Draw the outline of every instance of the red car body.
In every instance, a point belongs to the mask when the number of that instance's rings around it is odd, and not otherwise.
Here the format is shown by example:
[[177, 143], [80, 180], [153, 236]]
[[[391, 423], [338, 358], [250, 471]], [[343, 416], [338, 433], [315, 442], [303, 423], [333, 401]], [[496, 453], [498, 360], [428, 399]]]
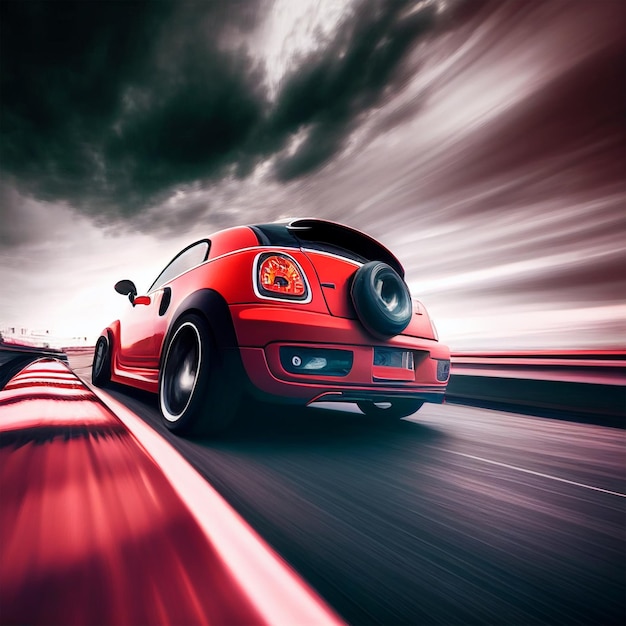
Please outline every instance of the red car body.
[[[357, 402], [365, 412], [381, 412], [380, 403], [392, 403], [387, 413], [412, 413], [424, 402], [442, 402], [449, 374], [450, 350], [440, 343], [425, 307], [414, 300], [401, 331], [373, 328], [356, 306], [355, 277], [364, 265], [376, 265], [373, 285], [366, 286], [364, 306], [370, 306], [368, 299], [379, 300], [380, 309], [403, 305], [404, 269], [392, 253], [369, 236], [342, 225], [321, 220], [299, 219], [290, 222], [229, 228], [187, 247], [166, 267], [144, 296], [137, 296], [131, 281], [121, 281], [115, 289], [129, 295], [129, 311], [103, 331], [94, 358], [94, 383], [103, 385], [109, 380], [157, 393], [168, 382], [168, 360], [185, 361], [184, 350], [196, 351], [198, 364], [172, 365], [170, 378], [184, 379], [194, 395], [205, 393], [199, 385], [209, 385], [209, 378], [198, 380], [202, 354], [210, 356], [224, 394], [229, 386], [240, 396], [242, 388], [269, 401], [309, 404], [320, 400]], [[181, 320], [191, 318], [184, 331], [180, 331]], [[175, 420], [166, 418], [167, 425], [176, 430]], [[214, 409], [217, 405], [216, 390], [211, 400]], [[211, 346], [205, 350], [200, 345], [200, 339]], [[188, 333], [185, 342], [174, 340]], [[190, 400], [185, 394], [181, 405]]]

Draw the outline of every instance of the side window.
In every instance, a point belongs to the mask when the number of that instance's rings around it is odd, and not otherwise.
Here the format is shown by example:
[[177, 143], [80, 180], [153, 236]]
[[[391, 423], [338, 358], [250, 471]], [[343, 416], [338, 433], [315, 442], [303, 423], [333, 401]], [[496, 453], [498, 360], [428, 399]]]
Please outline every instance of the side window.
[[177, 255], [161, 273], [150, 288], [149, 291], [153, 291], [182, 273], [200, 264], [206, 260], [209, 249], [209, 243], [206, 239], [187, 248]]

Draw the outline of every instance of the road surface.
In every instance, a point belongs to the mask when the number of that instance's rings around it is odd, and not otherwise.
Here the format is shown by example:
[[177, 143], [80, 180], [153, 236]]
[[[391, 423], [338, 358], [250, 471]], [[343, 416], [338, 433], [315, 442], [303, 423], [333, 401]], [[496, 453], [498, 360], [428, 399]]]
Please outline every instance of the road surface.
[[[291, 564], [347, 622], [357, 624], [623, 624], [626, 618], [626, 437], [623, 429], [450, 405], [428, 405], [409, 419], [385, 422], [366, 418], [348, 404], [342, 411], [326, 408], [280, 409], [248, 403], [234, 432], [219, 440], [189, 440], [172, 435], [161, 425], [155, 398], [117, 385], [107, 391], [146, 421], [184, 455], [269, 544]], [[79, 376], [89, 378], [89, 357], [69, 359]]]

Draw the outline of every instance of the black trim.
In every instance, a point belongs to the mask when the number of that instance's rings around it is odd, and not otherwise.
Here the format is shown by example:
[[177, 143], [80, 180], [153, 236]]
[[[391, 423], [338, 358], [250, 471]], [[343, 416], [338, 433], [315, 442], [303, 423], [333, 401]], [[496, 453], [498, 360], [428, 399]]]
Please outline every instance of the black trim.
[[258, 237], [260, 245], [267, 246], [278, 246], [292, 248], [300, 248], [301, 244], [295, 236], [288, 231], [285, 224], [279, 224], [272, 223], [268, 224], [249, 226]]
[[189, 313], [197, 313], [203, 316], [207, 321], [222, 359], [221, 365], [225, 368], [227, 379], [238, 381], [248, 390], [253, 387], [246, 373], [242, 362], [237, 339], [229, 308], [224, 298], [216, 291], [212, 289], [201, 289], [188, 296], [178, 307], [172, 318], [161, 348], [159, 372], [162, 368], [162, 362], [173, 331], [181, 317]]
[[159, 316], [163, 316], [167, 311], [169, 307], [171, 300], [171, 287], [165, 287], [163, 291], [159, 308], [159, 313], [158, 311]]
[[[344, 402], [353, 403], [359, 400], [366, 400], [374, 402], [391, 402], [398, 399], [414, 400], [437, 404], [442, 404], [445, 400], [445, 389], [407, 390], [384, 391], [375, 389], [365, 390], [354, 390], [347, 387], [333, 388], [331, 380], [328, 381], [328, 387], [326, 391], [322, 391], [310, 401], [299, 398], [277, 395], [262, 390], [253, 385], [246, 377], [248, 391], [250, 396], [261, 402], [305, 407], [317, 401], [330, 402]], [[303, 381], [299, 384], [306, 385]]]
[[[319, 348], [308, 346], [281, 346], [279, 350], [280, 360], [282, 366], [287, 372], [298, 375], [317, 376], [343, 377], [349, 374], [353, 365], [354, 353], [350, 350]], [[327, 363], [320, 369], [307, 369], [306, 364], [316, 358], [320, 358], [325, 359]]]
[[308, 242], [318, 242], [351, 252], [369, 261], [376, 260], [384, 262], [392, 267], [404, 278], [404, 270], [400, 262], [388, 249], [375, 239], [364, 233], [345, 225], [329, 221], [317, 219], [295, 219], [287, 227], [306, 247]]
[[428, 402], [428, 403], [443, 404], [445, 397], [445, 390], [429, 391], [409, 391], [405, 392], [399, 391], [384, 392], [380, 391], [369, 391], [344, 389], [339, 391], [340, 395], [332, 395], [332, 390], [327, 397], [322, 396], [315, 399], [315, 401], [340, 402], [355, 402], [361, 400], [376, 402], [392, 402], [398, 399], [403, 399]]
[[180, 318], [185, 314], [196, 311], [204, 316], [208, 322], [214, 335], [216, 343], [219, 348], [238, 348], [235, 330], [227, 303], [223, 297], [216, 291], [208, 288], [199, 290], [191, 294], [181, 302], [171, 319], [167, 334], [164, 339], [161, 358], [165, 347], [168, 343], [173, 329]]
[[257, 236], [260, 245], [299, 248], [308, 248], [339, 255], [364, 264], [369, 261], [381, 261], [392, 267], [400, 276], [404, 277], [404, 269], [398, 259], [382, 244], [368, 235], [345, 225], [329, 221], [316, 219], [295, 219], [287, 224], [261, 224], [250, 227]]

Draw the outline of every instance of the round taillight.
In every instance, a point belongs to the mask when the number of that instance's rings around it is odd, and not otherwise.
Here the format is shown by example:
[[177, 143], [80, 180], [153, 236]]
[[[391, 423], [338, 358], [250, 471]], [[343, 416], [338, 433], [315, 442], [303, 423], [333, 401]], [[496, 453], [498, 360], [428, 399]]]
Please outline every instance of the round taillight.
[[259, 290], [262, 295], [283, 297], [289, 299], [301, 300], [307, 298], [307, 287], [301, 271], [295, 262], [289, 256], [277, 254], [262, 255], [259, 260], [257, 277]]

